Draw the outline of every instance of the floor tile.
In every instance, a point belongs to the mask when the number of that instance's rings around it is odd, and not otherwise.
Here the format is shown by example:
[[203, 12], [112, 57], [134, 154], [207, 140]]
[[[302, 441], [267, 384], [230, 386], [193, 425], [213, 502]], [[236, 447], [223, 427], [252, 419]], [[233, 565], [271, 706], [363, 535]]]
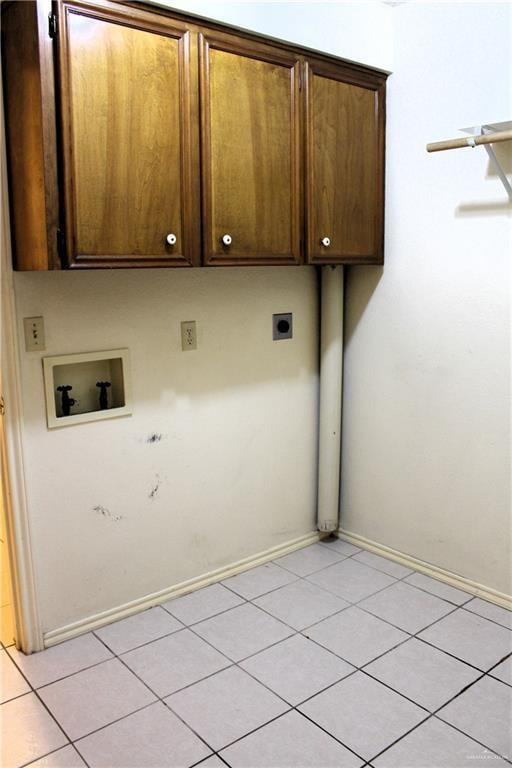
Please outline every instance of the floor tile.
[[113, 659], [40, 689], [39, 694], [49, 709], [71, 739], [75, 740], [124, 716], [154, 701], [155, 697], [119, 660]]
[[485, 671], [512, 652], [512, 633], [508, 630], [477, 615], [463, 609], [459, 609], [453, 613], [422, 632], [419, 637], [464, 661], [476, 667]]
[[366, 672], [432, 712], [439, 708], [480, 676], [480, 672], [435, 648], [413, 638], [364, 668]]
[[240, 669], [232, 667], [169, 697], [165, 701], [182, 719], [214, 749], [218, 750], [288, 710], [288, 705]]
[[34, 688], [38, 688], [113, 657], [108, 650], [91, 632], [37, 653], [26, 655], [12, 647], [8, 652]]
[[383, 573], [356, 561], [350, 558], [310, 576], [308, 580], [350, 602], [355, 603], [384, 588], [395, 583], [395, 579]]
[[5, 650], [1, 649], [0, 652], [0, 703], [7, 701], [30, 691], [30, 687]]
[[251, 674], [291, 704], [295, 705], [355, 671], [353, 667], [300, 635], [295, 635], [241, 663], [242, 668]]
[[297, 575], [274, 563], [266, 563], [256, 567], [225, 580], [222, 583], [247, 600], [253, 600], [257, 597], [280, 587], [283, 587], [297, 580]]
[[298, 707], [304, 713], [364, 759], [369, 760], [411, 729], [428, 716], [426, 712], [389, 689], [359, 671]]
[[322, 544], [318, 543], [296, 551], [278, 559], [274, 562], [299, 576], [307, 576], [339, 561], [346, 556], [333, 549], [326, 548]]
[[296, 575], [276, 564], [270, 562], [236, 575], [228, 579], [222, 583], [247, 600], [251, 600], [275, 589], [290, 583], [297, 579]]
[[300, 714], [294, 711], [284, 715], [232, 745], [221, 753], [228, 763], [235, 768], [309, 768], [358, 768], [363, 762], [352, 753]]
[[363, 551], [354, 555], [353, 559], [375, 568], [395, 578], [400, 579], [408, 575], [413, 573], [412, 569], [406, 567], [386, 558], [367, 551]]
[[159, 607], [155, 607], [114, 623], [95, 631], [95, 633], [114, 653], [118, 655], [183, 628], [183, 625], [179, 622], [166, 611]]
[[512, 760], [512, 688], [503, 683], [486, 676], [480, 680], [442, 709], [437, 716], [441, 719], [453, 725], [471, 737], [493, 750], [505, 759]]
[[464, 606], [465, 609], [495, 622], [507, 628], [512, 630], [512, 612], [504, 608], [479, 598], [474, 598]]
[[86, 768], [86, 765], [74, 747], [70, 745], [58, 750], [36, 761], [29, 764], [26, 768]]
[[413, 634], [428, 626], [453, 610], [454, 606], [432, 595], [400, 582], [377, 594], [361, 602], [360, 607], [387, 621], [397, 627]]
[[163, 604], [164, 608], [187, 626], [198, 622], [241, 604], [243, 600], [220, 584], [213, 584], [209, 586], [183, 596], [170, 600]]
[[373, 616], [361, 610], [354, 606], [343, 611], [335, 616], [331, 617], [309, 629], [304, 634], [349, 662], [355, 666], [360, 667], [407, 639], [408, 635]]
[[358, 552], [362, 552], [361, 548], [360, 548], [341, 539], [335, 538], [331, 539], [326, 539], [322, 540], [321, 545], [327, 546], [331, 549], [344, 555], [348, 557]]
[[509, 657], [492, 669], [489, 673], [492, 676], [512, 686], [512, 656]]
[[473, 596], [469, 593], [455, 588], [436, 579], [427, 576], [421, 573], [413, 573], [404, 580], [404, 582], [421, 589], [457, 605], [461, 605], [469, 601]]
[[297, 630], [303, 629], [349, 606], [349, 603], [305, 580], [301, 580], [287, 586], [274, 591], [254, 601], [255, 604], [274, 616]]
[[174, 714], [162, 702], [158, 702], [76, 742], [76, 746], [91, 768], [184, 768], [192, 765], [210, 754], [211, 750]]
[[5, 768], [14, 768], [36, 759], [66, 744], [68, 740], [38, 699], [35, 694], [30, 693], [10, 701], [0, 706], [0, 715], [2, 722], [2, 738], [0, 742], [0, 764]]
[[235, 661], [239, 661], [293, 634], [293, 630], [253, 605], [247, 603], [194, 626], [194, 631], [210, 643], [229, 658]]
[[129, 652], [121, 658], [158, 696], [163, 697], [229, 666], [232, 663], [221, 654], [190, 631], [186, 629]]
[[372, 761], [374, 768], [473, 768], [480, 765], [490, 764], [495, 768], [504, 768], [507, 764], [502, 760], [492, 755], [476, 742], [435, 718], [431, 718], [410, 733], [384, 753]]

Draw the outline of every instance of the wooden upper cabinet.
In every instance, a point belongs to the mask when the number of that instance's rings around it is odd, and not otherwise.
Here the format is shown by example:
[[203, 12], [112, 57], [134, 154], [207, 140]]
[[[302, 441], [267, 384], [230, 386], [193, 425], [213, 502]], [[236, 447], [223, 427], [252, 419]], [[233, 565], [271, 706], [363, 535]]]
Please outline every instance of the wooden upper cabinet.
[[198, 73], [191, 63], [190, 34], [184, 24], [153, 14], [108, 3], [62, 2], [59, 6], [58, 70], [61, 93], [61, 129], [66, 250], [69, 266], [184, 266], [198, 263], [200, 251], [197, 130], [192, 127], [193, 117], [197, 121], [197, 108], [192, 100], [190, 78]]
[[338, 65], [318, 61], [306, 63], [306, 190], [307, 262], [315, 264], [383, 263], [384, 170], [384, 99], [385, 75], [367, 73], [361, 74]]
[[301, 262], [301, 168], [301, 121], [299, 88], [300, 66], [299, 55], [264, 44], [220, 33], [216, 34], [200, 34], [200, 78], [202, 129], [203, 260], [205, 264], [293, 264]]
[[238, 33], [158, 7], [107, 0], [5, 0], [1, 3], [3, 68], [11, 214], [15, 268], [30, 270], [70, 268], [213, 265], [381, 264], [383, 258], [385, 73], [243, 32]]

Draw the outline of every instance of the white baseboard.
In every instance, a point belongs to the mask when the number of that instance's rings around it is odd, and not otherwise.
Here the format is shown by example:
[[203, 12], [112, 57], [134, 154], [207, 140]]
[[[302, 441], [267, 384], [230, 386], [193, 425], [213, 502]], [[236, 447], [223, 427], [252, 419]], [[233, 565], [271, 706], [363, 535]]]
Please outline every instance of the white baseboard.
[[400, 564], [437, 579], [453, 587], [460, 589], [512, 611], [512, 596], [501, 592], [456, 574], [374, 541], [355, 533], [339, 528], [337, 533], [338, 537], [350, 543], [394, 561]]
[[132, 601], [108, 610], [85, 618], [73, 623], [44, 633], [44, 647], [46, 648], [134, 614], [156, 605], [163, 603], [172, 598], [191, 592], [292, 552], [316, 542], [324, 536], [316, 531], [290, 541], [197, 577], [177, 584], [160, 591]]

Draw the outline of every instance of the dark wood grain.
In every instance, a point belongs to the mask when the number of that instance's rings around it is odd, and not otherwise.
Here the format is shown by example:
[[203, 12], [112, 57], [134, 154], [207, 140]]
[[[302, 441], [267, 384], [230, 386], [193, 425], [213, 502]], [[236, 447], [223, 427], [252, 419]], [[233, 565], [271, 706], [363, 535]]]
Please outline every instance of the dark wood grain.
[[[65, 3], [61, 5], [59, 58], [67, 243], [71, 266], [190, 265], [199, 262], [198, 193], [193, 192], [194, 178], [198, 180], [198, 154], [191, 128], [191, 102], [189, 62], [189, 31], [140, 12], [135, 20], [113, 4]], [[165, 237], [171, 233], [176, 235], [176, 245], [168, 246]]]
[[[351, 263], [382, 263], [383, 255], [384, 169], [384, 89], [383, 78], [353, 78], [342, 68], [315, 62], [306, 64], [307, 74], [306, 160], [307, 174], [306, 190], [307, 220], [307, 261], [318, 264]], [[324, 247], [321, 242], [324, 237], [330, 238], [330, 247]]]
[[51, 2], [27, 2], [2, 3], [2, 60], [11, 221], [14, 267], [19, 270], [37, 270], [58, 269], [60, 264], [57, 252], [57, 231], [59, 214], [58, 197], [55, 122], [55, 103], [51, 41], [48, 35], [48, 13], [51, 8]]
[[[57, 227], [65, 232], [65, 265], [73, 268], [199, 265], [215, 265], [276, 264], [319, 263], [383, 263], [385, 73], [246, 31], [141, 3], [103, 0], [57, 0], [59, 36], [55, 44], [48, 35], [49, 1], [2, 3], [4, 78], [15, 266], [19, 269], [58, 269]], [[177, 244], [169, 248], [164, 238], [171, 232], [177, 236]], [[53, 76], [53, 47], [57, 54], [55, 98]], [[223, 233], [233, 237], [229, 248], [220, 244]], [[324, 235], [332, 239], [329, 249], [319, 244]], [[57, 178], [57, 145], [59, 149], [59, 182]]]
[[[203, 33], [200, 39], [201, 61], [202, 163], [203, 195], [204, 258], [205, 264], [300, 264], [301, 198], [300, 154], [301, 138], [299, 90], [300, 63], [297, 57], [261, 44], [248, 47], [232, 36], [210, 36]], [[232, 236], [232, 243], [228, 248], [222, 245], [223, 234]]]

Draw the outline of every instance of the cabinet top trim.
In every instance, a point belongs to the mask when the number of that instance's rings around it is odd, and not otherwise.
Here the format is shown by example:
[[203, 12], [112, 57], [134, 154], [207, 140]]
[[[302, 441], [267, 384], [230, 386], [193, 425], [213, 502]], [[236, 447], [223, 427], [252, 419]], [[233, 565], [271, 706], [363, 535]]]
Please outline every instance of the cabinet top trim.
[[369, 77], [376, 81], [385, 82], [390, 73], [382, 69], [362, 64], [315, 49], [241, 27], [178, 10], [168, 8], [155, 4], [133, 0], [115, 0], [116, 4], [142, 11], [147, 11], [194, 25], [198, 31], [207, 34], [213, 32], [235, 34], [240, 37], [261, 44], [271, 45], [297, 55], [306, 57], [311, 61], [315, 59], [319, 62], [329, 63], [344, 67], [348, 73], [352, 72], [359, 75]]

